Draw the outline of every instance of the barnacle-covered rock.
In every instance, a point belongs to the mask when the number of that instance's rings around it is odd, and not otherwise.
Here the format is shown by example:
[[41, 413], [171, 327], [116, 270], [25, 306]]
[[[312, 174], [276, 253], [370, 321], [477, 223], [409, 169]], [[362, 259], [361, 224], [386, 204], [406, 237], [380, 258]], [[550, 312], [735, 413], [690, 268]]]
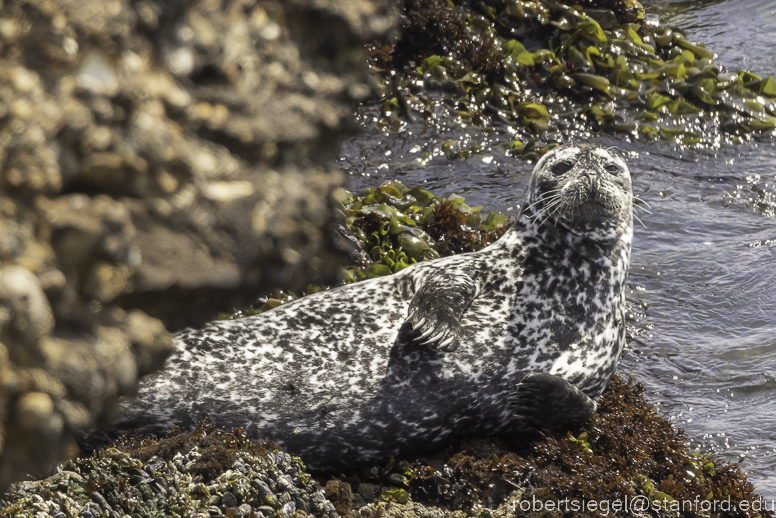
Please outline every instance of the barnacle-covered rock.
[[269, 443], [250, 441], [239, 428], [228, 434], [201, 427], [193, 433], [174, 432], [161, 439], [131, 439], [93, 455], [66, 463], [60, 472], [46, 480], [17, 483], [6, 497], [0, 509], [2, 516], [16, 516], [31, 512], [44, 512], [51, 516], [84, 516], [90, 512], [94, 516], [168, 516], [251, 517], [310, 516], [330, 518], [338, 515], [318, 484], [307, 472], [301, 460], [286, 453]]
[[261, 289], [279, 284], [297, 289], [314, 281], [334, 283], [340, 273], [339, 246], [328, 230], [342, 194], [342, 178], [334, 168], [337, 138], [353, 129], [352, 106], [371, 92], [363, 44], [390, 32], [397, 19], [388, 0], [350, 1], [220, 1], [168, 2], [153, 0], [13, 0], [3, 3], [0, 19], [0, 350], [0, 488], [26, 474], [41, 475], [56, 462], [76, 451], [71, 437], [77, 430], [109, 420], [119, 397], [133, 393], [138, 377], [158, 369], [173, 347], [167, 330], [204, 323], [222, 307], [247, 305]]

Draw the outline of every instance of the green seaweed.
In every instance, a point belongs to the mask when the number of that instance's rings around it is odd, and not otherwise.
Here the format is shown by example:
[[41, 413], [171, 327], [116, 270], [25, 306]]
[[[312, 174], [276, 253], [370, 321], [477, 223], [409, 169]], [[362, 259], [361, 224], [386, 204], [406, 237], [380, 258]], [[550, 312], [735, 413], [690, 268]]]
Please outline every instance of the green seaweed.
[[[748, 71], [730, 72], [714, 62], [715, 54], [701, 43], [690, 42], [680, 28], [662, 25], [633, 0], [580, 1], [577, 5], [548, 0], [429, 1], [411, 0], [404, 1], [405, 23], [401, 37], [395, 44], [377, 43], [370, 47], [371, 67], [383, 75], [392, 106], [407, 108], [385, 110], [377, 126], [402, 130], [406, 120], [424, 117], [427, 124], [440, 124], [440, 118], [484, 127], [509, 125], [520, 141], [565, 141], [574, 131], [618, 133], [634, 138], [660, 139], [686, 146], [715, 146], [721, 138], [734, 143], [758, 133], [772, 135], [776, 126], [776, 82], [773, 77], [762, 78]], [[513, 150], [512, 155], [534, 158], [528, 149]], [[427, 43], [431, 33], [444, 35], [443, 42]], [[447, 157], [456, 158], [469, 156], [463, 152]], [[472, 53], [471, 47], [481, 47], [478, 53]]]

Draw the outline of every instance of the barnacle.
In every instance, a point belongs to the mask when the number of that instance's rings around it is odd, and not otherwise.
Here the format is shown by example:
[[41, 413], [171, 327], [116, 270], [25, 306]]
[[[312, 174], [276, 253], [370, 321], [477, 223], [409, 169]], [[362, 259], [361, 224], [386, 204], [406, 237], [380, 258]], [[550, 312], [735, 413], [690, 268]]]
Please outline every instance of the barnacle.
[[258, 512], [265, 516], [316, 516], [329, 518], [337, 515], [334, 506], [326, 499], [320, 486], [306, 472], [302, 461], [283, 452], [275, 445], [267, 441], [253, 441], [240, 427], [228, 432], [203, 425], [192, 432], [175, 429], [162, 438], [148, 437], [124, 437], [105, 450], [66, 463], [58, 474], [46, 480], [19, 484], [14, 492], [6, 495], [0, 510], [3, 516], [13, 516], [33, 510], [53, 516], [192, 516], [204, 513], [212, 517], [247, 516]]

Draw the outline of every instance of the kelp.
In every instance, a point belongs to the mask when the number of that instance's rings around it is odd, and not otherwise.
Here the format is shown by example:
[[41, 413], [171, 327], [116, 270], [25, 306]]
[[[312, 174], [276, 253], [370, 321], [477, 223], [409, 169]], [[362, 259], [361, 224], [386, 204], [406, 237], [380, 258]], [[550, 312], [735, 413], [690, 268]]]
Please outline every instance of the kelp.
[[367, 250], [374, 262], [368, 267], [350, 268], [346, 270], [346, 279], [353, 281], [397, 272], [412, 264], [456, 253], [475, 251], [496, 240], [509, 226], [505, 215], [491, 212], [485, 215], [481, 214], [482, 207], [471, 207], [465, 203], [465, 198], [453, 195], [449, 198], [437, 196], [419, 187], [408, 188], [396, 181], [387, 181], [375, 189], [367, 189], [357, 196], [351, 198], [345, 206], [346, 224], [358, 238], [366, 242]]
[[[776, 128], [776, 83], [773, 77], [761, 77], [749, 71], [731, 72], [714, 62], [715, 54], [701, 43], [691, 42], [679, 27], [662, 25], [635, 0], [580, 1], [567, 4], [552, 0], [430, 1], [405, 0], [405, 26], [401, 38], [393, 45], [378, 43], [370, 47], [371, 66], [385, 77], [378, 127], [388, 130], [399, 130], [420, 115], [429, 124], [439, 124], [442, 117], [462, 126], [507, 127], [521, 145], [509, 148], [509, 155], [536, 157], [526, 143], [560, 141], [592, 131], [623, 134], [628, 138], [662, 139], [686, 146], [718, 145], [721, 139], [734, 142], [750, 138], [752, 134], [772, 134]], [[445, 33], [445, 47], [424, 44], [431, 34]]]

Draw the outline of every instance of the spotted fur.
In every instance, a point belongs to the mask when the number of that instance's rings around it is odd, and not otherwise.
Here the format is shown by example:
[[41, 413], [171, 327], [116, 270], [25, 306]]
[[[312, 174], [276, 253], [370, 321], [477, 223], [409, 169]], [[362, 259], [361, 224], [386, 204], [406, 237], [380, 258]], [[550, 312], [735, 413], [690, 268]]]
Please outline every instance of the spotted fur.
[[[628, 268], [632, 234], [632, 198], [629, 172], [623, 160], [609, 151], [586, 145], [570, 145], [552, 150], [536, 166], [529, 189], [529, 201], [511, 230], [485, 250], [413, 265], [392, 276], [373, 279], [305, 297], [255, 317], [211, 323], [201, 330], [186, 330], [177, 336], [178, 350], [162, 372], [144, 380], [119, 429], [157, 431], [207, 417], [224, 426], [241, 425], [257, 436], [268, 436], [318, 469], [341, 468], [381, 462], [392, 456], [409, 454], [463, 435], [486, 434], [541, 425], [541, 417], [527, 418], [532, 403], [542, 403], [541, 384], [521, 393], [518, 386], [528, 373], [547, 373], [546, 379], [559, 381], [559, 393], [570, 397], [559, 412], [598, 397], [615, 371], [624, 343], [624, 284]], [[509, 403], [522, 394], [522, 404]]]

